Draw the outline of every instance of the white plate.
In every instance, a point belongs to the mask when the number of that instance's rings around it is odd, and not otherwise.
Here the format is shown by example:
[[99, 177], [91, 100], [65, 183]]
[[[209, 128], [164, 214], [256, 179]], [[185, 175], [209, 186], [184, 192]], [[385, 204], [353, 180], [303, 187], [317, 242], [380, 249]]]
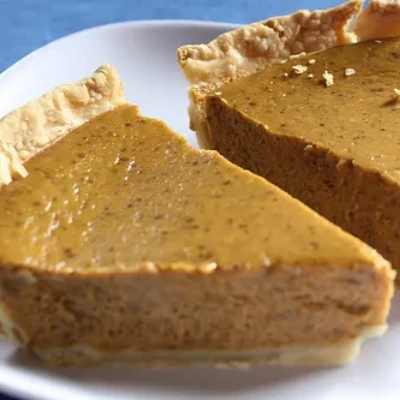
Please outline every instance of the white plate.
[[[319, 369], [299, 368], [291, 369], [264, 367], [253, 368], [247, 371], [230, 371], [205, 368], [162, 371], [149, 371], [128, 366], [122, 367], [105, 367], [90, 369], [48, 369], [34, 359], [21, 352], [15, 352], [9, 344], [0, 340], [0, 390], [29, 399], [68, 400], [186, 399], [191, 398], [268, 399], [280, 400], [289, 399], [325, 400], [330, 399], [387, 399], [400, 398], [400, 306], [395, 304], [390, 317], [391, 326], [384, 338], [372, 340], [365, 344], [360, 357], [354, 364], [344, 368], [331, 368]], [[140, 105], [145, 114], [163, 119], [174, 129], [187, 137], [191, 144], [195, 144], [194, 135], [188, 130], [186, 85], [177, 66], [175, 51], [180, 44], [208, 41], [233, 25], [183, 21], [125, 23], [96, 28], [81, 32], [57, 41], [35, 52], [18, 63], [0, 76], [0, 116], [30, 100], [56, 85], [89, 76], [96, 67], [105, 62], [111, 63], [120, 71], [129, 100]], [[400, 301], [399, 296], [394, 303]]]

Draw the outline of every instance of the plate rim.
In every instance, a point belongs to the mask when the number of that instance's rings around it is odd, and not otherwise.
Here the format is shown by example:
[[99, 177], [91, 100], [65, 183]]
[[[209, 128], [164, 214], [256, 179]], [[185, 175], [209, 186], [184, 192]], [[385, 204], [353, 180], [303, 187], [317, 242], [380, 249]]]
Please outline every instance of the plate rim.
[[55, 46], [66, 40], [68, 40], [74, 37], [89, 33], [93, 31], [104, 31], [116, 29], [123, 29], [155, 26], [178, 27], [203, 26], [209, 28], [218, 28], [230, 30], [242, 26], [242, 24], [224, 22], [220, 22], [212, 20], [177, 19], [147, 19], [145, 20], [134, 20], [110, 23], [103, 24], [79, 30], [53, 40], [37, 48], [12, 64], [4, 70], [0, 72], [0, 86], [5, 78], [16, 69], [28, 61], [38, 53], [46, 48]]

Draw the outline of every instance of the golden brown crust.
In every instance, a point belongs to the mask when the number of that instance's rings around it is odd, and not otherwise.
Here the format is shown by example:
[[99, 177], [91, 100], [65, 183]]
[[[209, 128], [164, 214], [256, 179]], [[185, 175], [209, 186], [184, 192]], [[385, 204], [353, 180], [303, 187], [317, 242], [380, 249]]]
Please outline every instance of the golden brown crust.
[[390, 37], [395, 37], [400, 35], [400, 0], [371, 0], [367, 7], [363, 10], [354, 22], [352, 28], [360, 41]]
[[301, 10], [291, 15], [271, 18], [265, 21], [254, 23], [226, 33], [207, 44], [182, 46], [178, 50], [178, 61], [188, 81], [193, 84], [216, 82], [226, 79], [233, 79], [239, 76], [250, 74], [266, 66], [286, 59], [291, 55], [319, 51], [336, 45], [348, 43], [354, 41], [355, 37], [345, 29], [349, 21], [360, 9], [362, 4], [361, 0], [352, 0], [337, 7], [321, 11], [317, 10], [312, 12]]
[[93, 77], [85, 79], [73, 84], [69, 84], [60, 86], [18, 109], [10, 113], [0, 120], [0, 187], [11, 182], [13, 175], [26, 176], [27, 172], [23, 164], [27, 160], [72, 130], [99, 115], [125, 102], [121, 82], [116, 71], [110, 65], [104, 65], [94, 72]]

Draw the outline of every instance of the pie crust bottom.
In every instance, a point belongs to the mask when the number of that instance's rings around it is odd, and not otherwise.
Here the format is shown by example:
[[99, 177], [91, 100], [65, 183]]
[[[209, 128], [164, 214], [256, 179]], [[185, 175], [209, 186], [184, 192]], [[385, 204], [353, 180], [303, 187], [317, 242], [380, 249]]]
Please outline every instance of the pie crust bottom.
[[366, 327], [357, 338], [336, 343], [302, 344], [294, 344], [280, 347], [236, 350], [170, 350], [141, 352], [128, 349], [115, 352], [106, 352], [87, 345], [75, 345], [63, 348], [32, 349], [34, 353], [49, 364], [65, 366], [82, 365], [88, 366], [106, 362], [131, 362], [139, 366], [159, 368], [194, 365], [192, 366], [208, 365], [224, 368], [247, 368], [251, 365], [260, 364], [294, 366], [330, 366], [347, 364], [355, 360], [359, 354], [361, 345], [365, 339], [374, 336], [381, 336], [386, 330], [387, 326]]

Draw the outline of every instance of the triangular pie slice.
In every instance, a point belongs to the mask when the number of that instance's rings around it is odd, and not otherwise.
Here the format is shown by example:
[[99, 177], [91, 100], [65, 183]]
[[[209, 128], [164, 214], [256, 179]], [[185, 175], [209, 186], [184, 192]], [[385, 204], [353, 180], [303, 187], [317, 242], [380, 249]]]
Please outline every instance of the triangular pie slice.
[[400, 3], [379, 1], [371, 2], [354, 21], [350, 18], [360, 10], [361, 2], [352, 1], [328, 10], [311, 12], [300, 11], [290, 16], [274, 18], [226, 33], [207, 45], [189, 45], [178, 50], [179, 60], [186, 76], [193, 85], [190, 91], [191, 104], [190, 108], [191, 126], [197, 133], [201, 147], [215, 149], [234, 163], [266, 178], [346, 230], [362, 239], [386, 257], [396, 269], [400, 269], [400, 132], [399, 127], [400, 69], [400, 39], [392, 36], [399, 35]]
[[232, 164], [214, 151], [196, 151], [162, 122], [142, 116], [137, 108], [124, 100], [119, 76], [111, 66], [102, 66], [90, 79], [60, 87], [5, 117], [0, 123], [1, 162], [0, 219], [0, 314], [3, 334], [55, 364], [84, 364], [106, 360], [129, 360], [152, 364], [221, 363], [340, 364], [353, 360], [363, 339], [383, 333], [393, 289], [393, 273], [388, 262], [364, 243], [344, 232], [265, 180]]

